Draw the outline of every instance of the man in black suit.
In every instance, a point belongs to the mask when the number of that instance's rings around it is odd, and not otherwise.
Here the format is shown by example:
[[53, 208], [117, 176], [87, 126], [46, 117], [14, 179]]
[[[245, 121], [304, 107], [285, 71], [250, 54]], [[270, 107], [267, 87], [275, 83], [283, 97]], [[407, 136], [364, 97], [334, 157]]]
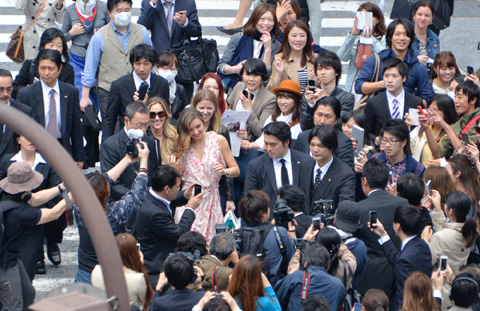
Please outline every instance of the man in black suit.
[[[0, 104], [4, 104], [9, 105], [21, 111], [30, 116], [32, 116], [31, 113], [32, 109], [28, 106], [16, 101], [11, 98], [13, 88], [12, 83], [12, 76], [9, 71], [4, 69], [0, 69]], [[14, 133], [8, 126], [0, 125], [0, 161], [7, 154], [14, 153], [13, 143]]]
[[354, 200], [355, 196], [355, 177], [354, 173], [348, 165], [333, 155], [338, 146], [337, 132], [332, 126], [325, 124], [321, 124], [316, 126], [309, 132], [309, 144], [311, 153], [313, 158], [308, 158], [302, 161], [300, 165], [300, 188], [305, 192], [306, 202], [305, 212], [310, 215], [314, 212], [313, 207], [314, 201], [323, 200], [334, 200], [334, 208], [338, 207], [338, 203], [344, 200]]
[[16, 100], [31, 107], [33, 116], [36, 121], [46, 128], [49, 133], [55, 137], [70, 154], [79, 167], [83, 168], [84, 155], [83, 142], [83, 131], [81, 123], [81, 114], [79, 106], [79, 94], [78, 89], [71, 85], [57, 80], [62, 68], [62, 63], [61, 54], [55, 50], [46, 49], [39, 52], [36, 59], [40, 80], [33, 84], [20, 90]]
[[396, 247], [390, 239], [389, 235], [385, 230], [381, 222], [377, 220], [376, 224], [370, 224], [373, 230], [380, 238], [378, 241], [385, 255], [390, 263], [394, 267], [395, 275], [394, 311], [401, 309], [403, 300], [403, 289], [405, 281], [412, 272], [417, 271], [426, 274], [430, 279], [432, 271], [432, 257], [430, 249], [427, 243], [418, 236], [421, 231], [422, 216], [418, 209], [410, 205], [403, 205], [395, 209], [393, 220], [393, 227], [396, 236], [400, 238], [402, 243], [400, 248]]
[[305, 209], [305, 193], [297, 186], [292, 185], [284, 186], [278, 190], [278, 198], [286, 201], [287, 206], [291, 208], [294, 213], [294, 218], [296, 223], [294, 223], [295, 228], [296, 238], [303, 238], [305, 234], [312, 224], [312, 217], [304, 213]]
[[[194, 0], [142, 0], [141, 14], [138, 20], [138, 24], [145, 26], [151, 32], [151, 36], [154, 48], [159, 53], [166, 50], [171, 50], [173, 47], [182, 46], [185, 38], [196, 37], [201, 36], [201, 26], [198, 19], [196, 5]], [[193, 93], [193, 83], [183, 83], [189, 101]]]
[[135, 228], [135, 234], [138, 241], [141, 245], [141, 249], [144, 256], [145, 267], [149, 276], [152, 287], [156, 287], [163, 264], [169, 253], [173, 252], [176, 246], [177, 241], [181, 234], [190, 230], [192, 224], [195, 219], [195, 215], [194, 211], [199, 205], [203, 197], [203, 192], [193, 197], [191, 193], [193, 186], [187, 189], [184, 195], [189, 201], [181, 219], [178, 224], [175, 223], [173, 214], [176, 203], [182, 204], [181, 200], [177, 198], [180, 190], [181, 176], [179, 172], [174, 168], [166, 165], [162, 165], [155, 170], [151, 177], [151, 187], [148, 192], [144, 202], [137, 212]]
[[406, 113], [412, 108], [417, 109], [417, 105], [423, 107], [423, 99], [405, 91], [403, 85], [407, 79], [409, 70], [407, 64], [398, 58], [390, 58], [384, 62], [383, 74], [383, 80], [386, 90], [383, 92], [368, 100], [365, 109], [365, 114], [369, 123], [371, 132], [378, 136], [386, 121], [390, 119], [404, 119]]
[[[153, 138], [145, 135], [149, 122], [149, 111], [145, 104], [138, 102], [133, 102], [126, 107], [124, 120], [125, 125], [122, 129], [112, 136], [107, 139], [102, 145], [100, 156], [100, 164], [102, 172], [107, 172], [123, 159], [127, 151], [127, 143], [129, 138], [136, 138], [140, 135], [141, 140], [147, 143], [149, 150], [156, 150], [156, 145]], [[128, 166], [119, 178], [110, 189], [110, 200], [114, 201], [118, 200], [131, 189], [132, 184], [138, 174], [139, 166], [138, 162]], [[160, 163], [155, 152], [150, 152], [148, 166], [151, 173], [157, 168]]]
[[[341, 115], [341, 104], [334, 96], [325, 96], [315, 102], [313, 117], [314, 125], [325, 124], [335, 127], [335, 126]], [[334, 154], [336, 157], [344, 162], [353, 169], [354, 167], [354, 155], [352, 141], [341, 131], [337, 129], [336, 132], [338, 149], [337, 147]], [[292, 149], [311, 155], [309, 143], [309, 135], [312, 130], [310, 129], [303, 132], [298, 136], [296, 143], [292, 147]]]
[[[139, 44], [133, 48], [130, 54], [130, 62], [133, 68], [132, 72], [112, 82], [108, 98], [108, 103], [106, 115], [103, 124], [103, 128], [102, 141], [105, 142], [108, 138], [114, 134], [116, 125], [118, 120], [120, 130], [124, 125], [125, 109], [133, 100], [140, 100], [146, 102], [147, 98], [157, 96], [162, 97], [168, 104], [169, 98], [169, 87], [167, 81], [163, 78], [155, 74], [151, 74], [152, 68], [156, 60], [156, 52], [152, 47], [145, 44]], [[140, 99], [138, 93], [142, 83], [148, 84], [148, 90], [144, 98]]]
[[370, 288], [377, 288], [382, 289], [391, 299], [393, 296], [394, 272], [386, 257], [377, 241], [378, 237], [368, 228], [369, 212], [373, 211], [377, 212], [377, 217], [383, 224], [385, 229], [392, 238], [392, 242], [396, 247], [400, 247], [400, 239], [396, 237], [393, 228], [393, 215], [396, 208], [409, 202], [405, 199], [389, 195], [385, 190], [388, 183], [389, 169], [385, 163], [377, 159], [370, 159], [363, 166], [362, 188], [367, 198], [358, 203], [360, 211], [360, 226], [356, 236], [361, 239], [367, 247], [368, 257], [367, 267], [357, 283], [357, 288], [363, 296]]
[[[192, 310], [193, 308], [199, 301], [204, 296], [205, 292], [202, 288], [202, 279], [204, 278], [204, 274], [200, 268], [194, 267], [193, 263], [188, 258], [181, 254], [176, 254], [168, 257], [164, 266], [164, 271], [160, 277], [156, 287], [156, 294], [151, 303], [151, 311], [174, 310]], [[162, 295], [163, 289], [169, 283], [172, 287], [172, 291]], [[187, 286], [193, 283], [195, 291], [188, 289]]]
[[273, 122], [264, 127], [264, 147], [265, 153], [261, 156], [253, 160], [249, 164], [245, 179], [244, 193], [254, 189], [263, 190], [270, 197], [270, 208], [273, 209], [277, 198], [277, 190], [283, 186], [288, 185], [299, 185], [299, 179], [300, 162], [309, 156], [289, 148], [291, 140], [291, 133], [289, 125], [284, 122]]

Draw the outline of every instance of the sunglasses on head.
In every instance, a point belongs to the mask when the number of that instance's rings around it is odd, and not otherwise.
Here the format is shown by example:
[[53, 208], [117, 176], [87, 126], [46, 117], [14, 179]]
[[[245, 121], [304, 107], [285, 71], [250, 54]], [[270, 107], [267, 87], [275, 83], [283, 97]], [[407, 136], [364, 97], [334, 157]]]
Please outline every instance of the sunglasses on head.
[[166, 115], [165, 111], [161, 111], [157, 112], [150, 112], [149, 115], [150, 119], [155, 119], [157, 115], [160, 118], [162, 118], [166, 116]]

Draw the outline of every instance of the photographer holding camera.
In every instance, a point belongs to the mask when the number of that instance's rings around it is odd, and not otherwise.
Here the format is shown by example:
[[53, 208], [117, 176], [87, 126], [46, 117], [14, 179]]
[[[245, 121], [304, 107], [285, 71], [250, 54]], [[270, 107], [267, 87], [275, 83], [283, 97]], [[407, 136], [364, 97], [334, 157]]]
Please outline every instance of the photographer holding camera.
[[232, 235], [224, 232], [215, 235], [210, 242], [209, 249], [210, 253], [199, 260], [197, 266], [201, 268], [204, 272], [206, 276], [202, 283], [203, 288], [207, 291], [215, 291], [215, 293], [220, 293], [227, 290], [229, 283], [229, 278], [233, 271], [229, 266], [230, 263], [236, 264], [239, 260], [238, 252], [237, 252], [235, 239]]
[[314, 244], [307, 247], [304, 252], [304, 270], [298, 270], [288, 275], [277, 283], [275, 287], [275, 291], [284, 311], [288, 305], [288, 310], [300, 310], [301, 304], [306, 298], [316, 295], [325, 297], [329, 304], [332, 310], [337, 310], [343, 303], [346, 293], [345, 288], [339, 279], [328, 274], [327, 270], [330, 268], [330, 256], [325, 246]]
[[[149, 122], [149, 111], [145, 104], [141, 102], [133, 102], [126, 107], [124, 120], [125, 127], [109, 138], [101, 145], [100, 162], [102, 172], [106, 172], [115, 166], [127, 153], [134, 156], [138, 155], [138, 151], [135, 147], [138, 142], [142, 141], [146, 143], [151, 151], [148, 160], [148, 167], [151, 173], [155, 170], [160, 163], [161, 165], [161, 160], [156, 158], [156, 145], [153, 138], [145, 135]], [[127, 167], [120, 177], [111, 188], [110, 200], [118, 200], [126, 193], [130, 190], [140, 168], [138, 163], [133, 163]]]
[[268, 222], [270, 215], [269, 202], [269, 198], [267, 194], [260, 190], [252, 190], [243, 194], [239, 202], [238, 211], [242, 221], [242, 227], [233, 234], [238, 235], [237, 246], [241, 257], [242, 254], [254, 254], [260, 257], [263, 271], [271, 283], [274, 284], [287, 272], [287, 266], [293, 254], [293, 247], [288, 236], [287, 231], [284, 227], [275, 226]]
[[[294, 220], [293, 224], [295, 228], [296, 237], [302, 239], [308, 229], [312, 224], [312, 217], [308, 215], [304, 214], [305, 202], [305, 195], [303, 191], [297, 186], [287, 185], [279, 189], [278, 193], [278, 197], [286, 202], [286, 206], [292, 210], [293, 214]], [[276, 225], [282, 225], [277, 220], [275, 217]], [[277, 207], [273, 213], [276, 214]]]
[[[167, 311], [171, 310], [182, 311], [190, 311], [199, 301], [204, 296], [205, 292], [202, 288], [202, 280], [204, 275], [201, 269], [194, 266], [192, 261], [182, 254], [173, 254], [167, 258], [163, 267], [163, 271], [160, 275], [156, 288], [154, 297], [151, 303], [151, 311]], [[163, 288], [168, 284], [171, 286], [172, 292], [168, 294], [163, 294]], [[187, 288], [190, 283], [194, 283], [196, 291], [192, 291]]]

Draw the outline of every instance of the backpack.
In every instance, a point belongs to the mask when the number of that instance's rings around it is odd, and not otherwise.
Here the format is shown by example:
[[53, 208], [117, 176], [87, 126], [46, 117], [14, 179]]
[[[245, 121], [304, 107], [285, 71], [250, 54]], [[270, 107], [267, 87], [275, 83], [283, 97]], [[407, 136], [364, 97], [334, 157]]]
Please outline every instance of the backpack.
[[243, 227], [239, 229], [239, 238], [241, 238], [241, 244], [239, 250], [238, 250], [240, 257], [246, 254], [256, 255], [260, 262], [262, 268], [262, 272], [270, 279], [271, 278], [270, 271], [270, 264], [264, 247], [264, 243], [268, 235], [272, 228], [274, 229], [275, 236], [283, 258], [282, 263], [282, 269], [279, 271], [286, 271], [286, 265], [288, 264], [285, 259], [286, 249], [282, 240], [278, 232], [277, 227], [270, 223], [255, 228]]
[[6, 250], [12, 241], [19, 236], [22, 232], [20, 232], [12, 237], [6, 241], [4, 235], [6, 227], [5, 226], [5, 213], [9, 211], [18, 206], [18, 202], [8, 201], [3, 200], [5, 201], [0, 201], [0, 262], [4, 264], [6, 264], [6, 257], [7, 253]]

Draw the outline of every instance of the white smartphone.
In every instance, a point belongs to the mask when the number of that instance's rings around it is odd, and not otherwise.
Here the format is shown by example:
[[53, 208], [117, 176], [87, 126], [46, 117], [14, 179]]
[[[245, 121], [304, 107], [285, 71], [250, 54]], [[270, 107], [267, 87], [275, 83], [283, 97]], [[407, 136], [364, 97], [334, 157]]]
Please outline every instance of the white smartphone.
[[370, 29], [372, 29], [373, 19], [373, 13], [371, 12], [357, 12], [357, 30], [359, 30], [363, 31], [366, 26], [370, 27]]
[[440, 256], [440, 269], [441, 273], [445, 273], [447, 268], [447, 266], [448, 256], [442, 256], [444, 255]]

